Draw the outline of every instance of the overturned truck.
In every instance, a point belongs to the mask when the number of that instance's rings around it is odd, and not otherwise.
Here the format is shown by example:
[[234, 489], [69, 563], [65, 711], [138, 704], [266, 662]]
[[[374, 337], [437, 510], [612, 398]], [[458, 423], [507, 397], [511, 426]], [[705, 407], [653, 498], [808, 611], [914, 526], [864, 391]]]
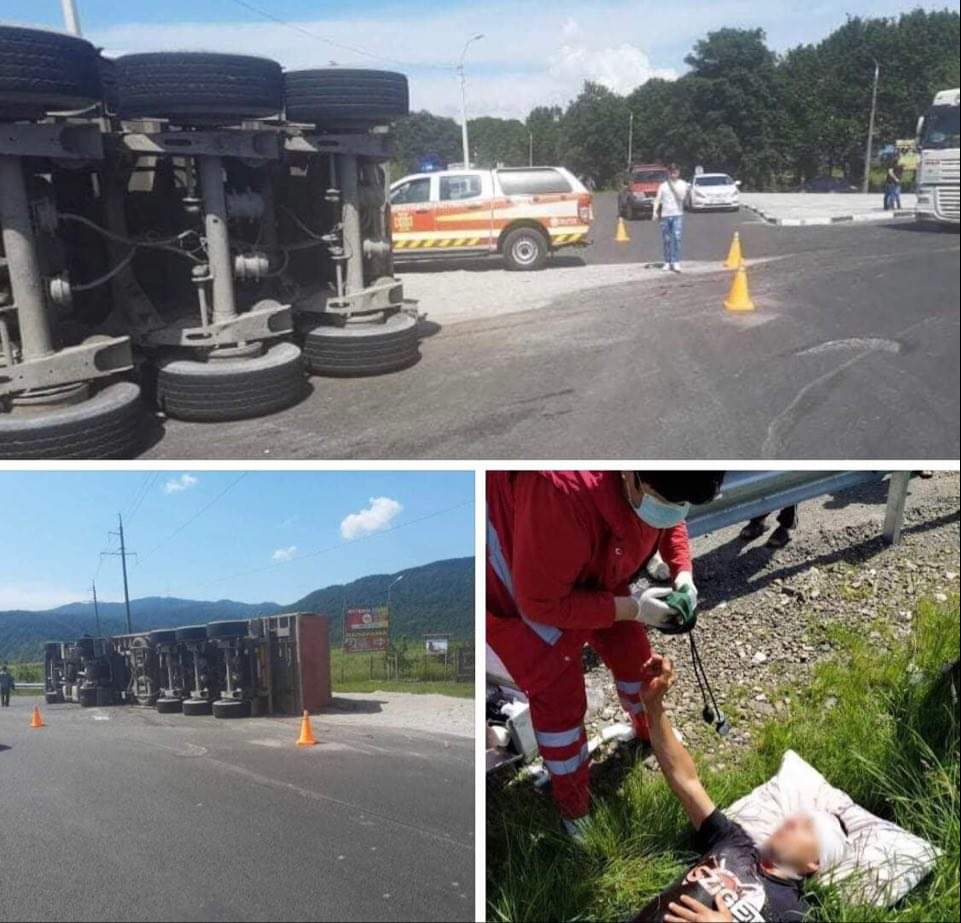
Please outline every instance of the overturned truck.
[[329, 628], [326, 617], [312, 613], [293, 613], [249, 619], [224, 621], [101, 638], [85, 637], [73, 642], [49, 642], [44, 645], [45, 698], [48, 704], [68, 702], [87, 707], [127, 705], [155, 708], [161, 714], [181, 713], [189, 717], [208, 715], [225, 719], [272, 714], [295, 714], [318, 711], [331, 703]]
[[0, 458], [124, 458], [136, 455], [147, 436], [148, 410], [195, 422], [259, 417], [294, 404], [307, 393], [307, 375], [359, 377], [401, 370], [419, 359], [418, 319], [393, 271], [385, 165], [391, 156], [389, 123], [408, 112], [408, 87], [404, 74], [341, 68], [288, 71], [272, 60], [249, 56], [192, 52], [156, 52], [106, 59], [83, 39], [40, 30], [0, 26]]

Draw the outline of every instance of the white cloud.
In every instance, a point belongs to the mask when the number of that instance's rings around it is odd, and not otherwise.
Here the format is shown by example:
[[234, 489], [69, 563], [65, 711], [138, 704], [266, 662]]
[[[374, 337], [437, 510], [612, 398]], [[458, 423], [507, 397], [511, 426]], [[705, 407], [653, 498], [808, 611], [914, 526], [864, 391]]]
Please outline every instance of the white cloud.
[[84, 600], [84, 593], [57, 586], [36, 582], [26, 583], [0, 583], [0, 610], [44, 610], [70, 603]]
[[163, 486], [164, 493], [171, 494], [182, 492], [196, 486], [199, 482], [198, 478], [186, 473], [177, 478], [174, 478], [167, 481]]
[[387, 497], [371, 498], [368, 506], [357, 512], [347, 515], [343, 520], [340, 527], [342, 537], [348, 541], [369, 534], [387, 529], [396, 516], [402, 511], [403, 507], [398, 501]]
[[273, 552], [271, 557], [274, 562], [279, 562], [280, 563], [292, 560], [296, 555], [298, 549], [296, 545], [292, 545], [285, 548], [278, 548]]

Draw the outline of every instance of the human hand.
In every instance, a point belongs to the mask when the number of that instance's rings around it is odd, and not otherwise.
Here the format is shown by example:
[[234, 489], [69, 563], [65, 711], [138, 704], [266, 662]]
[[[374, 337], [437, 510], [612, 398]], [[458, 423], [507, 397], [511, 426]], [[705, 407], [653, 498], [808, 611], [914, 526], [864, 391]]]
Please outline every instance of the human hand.
[[715, 898], [715, 911], [709, 908], [689, 895], [680, 895], [680, 903], [671, 902], [663, 919], [665, 923], [732, 923], [733, 917], [731, 913], [721, 900], [720, 895]]
[[692, 573], [686, 570], [678, 573], [674, 581], [674, 589], [678, 591], [686, 590], [692, 601], [692, 611], [697, 609], [698, 600], [699, 598], [697, 588], [693, 580]]
[[642, 687], [639, 694], [642, 701], [648, 710], [661, 704], [664, 696], [676, 680], [673, 663], [669, 658], [654, 654], [642, 667]]
[[637, 620], [650, 627], [658, 628], [671, 625], [675, 618], [675, 610], [663, 600], [672, 593], [671, 588], [663, 587], [651, 587], [634, 597], [637, 604]]

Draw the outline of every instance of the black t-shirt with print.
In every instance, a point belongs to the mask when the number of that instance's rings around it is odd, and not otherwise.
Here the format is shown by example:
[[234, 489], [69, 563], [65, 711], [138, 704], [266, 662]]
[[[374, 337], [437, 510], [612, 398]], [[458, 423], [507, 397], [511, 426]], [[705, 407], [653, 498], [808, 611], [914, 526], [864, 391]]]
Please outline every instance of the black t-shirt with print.
[[769, 875], [761, 868], [756, 846], [742, 827], [728, 818], [719, 810], [715, 810], [704, 822], [696, 836], [696, 845], [702, 856], [688, 873], [646, 905], [634, 918], [633, 923], [661, 923], [670, 903], [679, 901], [680, 895], [687, 894], [713, 910], [719, 893], [735, 920], [741, 923], [760, 921], [767, 923], [793, 923], [803, 920], [809, 909], [801, 894], [801, 883], [785, 880]]

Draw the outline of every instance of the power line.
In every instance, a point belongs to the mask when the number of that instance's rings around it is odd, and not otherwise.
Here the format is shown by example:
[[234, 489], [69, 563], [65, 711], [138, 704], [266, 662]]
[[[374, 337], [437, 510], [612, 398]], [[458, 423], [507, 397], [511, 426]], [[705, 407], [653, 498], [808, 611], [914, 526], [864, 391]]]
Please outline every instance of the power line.
[[199, 584], [203, 586], [235, 579], [271, 570], [284, 565], [301, 561], [335, 551], [362, 541], [379, 537], [392, 532], [414, 525], [467, 506], [473, 505], [474, 501], [473, 498], [425, 515], [352, 540], [345, 541], [268, 565], [218, 578]]
[[324, 42], [332, 46], [373, 59], [405, 67], [423, 67], [432, 69], [445, 70], [453, 69], [454, 65], [446, 65], [428, 64], [414, 65], [395, 59], [379, 55], [362, 48], [337, 41], [316, 33], [297, 24], [287, 21], [244, 0], [230, 0], [235, 4], [276, 23], [284, 26], [315, 40]]
[[138, 565], [170, 540], [185, 529], [208, 510], [245, 478], [249, 472], [243, 472], [208, 503], [175, 529], [150, 550], [138, 561]]

